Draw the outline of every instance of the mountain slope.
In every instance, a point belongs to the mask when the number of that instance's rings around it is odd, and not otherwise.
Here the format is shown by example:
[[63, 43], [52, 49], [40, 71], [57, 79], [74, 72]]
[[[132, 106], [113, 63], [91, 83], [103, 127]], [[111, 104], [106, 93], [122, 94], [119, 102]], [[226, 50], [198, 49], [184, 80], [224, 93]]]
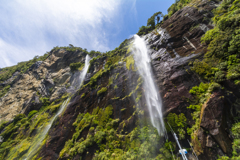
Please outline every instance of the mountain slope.
[[[98, 52], [91, 52], [72, 46], [54, 48], [43, 61], [34, 63], [28, 70], [21, 73], [15, 72], [13, 76], [7, 76], [1, 86], [11, 86], [6, 94], [0, 100], [1, 135], [0, 159], [21, 159], [25, 158], [38, 159], [172, 159], [171, 152], [180, 157], [177, 145], [166, 123], [167, 134], [168, 138], [159, 136], [157, 130], [152, 126], [149, 115], [149, 111], [144, 96], [143, 78], [139, 75], [132, 52], [133, 38], [126, 40], [115, 50], [102, 54]], [[223, 159], [227, 156], [235, 158], [239, 157], [239, 126], [238, 122], [240, 101], [239, 79], [240, 75], [239, 44], [239, 0], [223, 1], [178, 1], [170, 7], [168, 16], [152, 30], [147, 30], [145, 34], [139, 31], [149, 47], [152, 67], [156, 84], [163, 101], [165, 122], [170, 124], [178, 136], [182, 147], [188, 149], [188, 159], [194, 159], [191, 148], [187, 140], [190, 141], [199, 159]], [[48, 125], [49, 121], [54, 115], [67, 97], [71, 98], [64, 112], [57, 117], [44, 140], [40, 142], [39, 138], [43, 133], [43, 128]], [[77, 90], [75, 84], [80, 85], [78, 79], [84, 64], [85, 58], [87, 54], [92, 57], [86, 77], [81, 88]], [[39, 143], [39, 147], [31, 158], [27, 156], [33, 152], [31, 147], [32, 143]]]

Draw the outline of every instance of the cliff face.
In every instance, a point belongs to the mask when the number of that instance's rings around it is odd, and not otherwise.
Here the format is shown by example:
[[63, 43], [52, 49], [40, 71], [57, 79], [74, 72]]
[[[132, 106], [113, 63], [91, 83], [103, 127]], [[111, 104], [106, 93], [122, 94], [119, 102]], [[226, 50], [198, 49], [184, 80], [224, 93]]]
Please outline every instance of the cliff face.
[[41, 62], [37, 62], [30, 67], [27, 72], [23, 74], [15, 73], [13, 83], [9, 80], [8, 84], [12, 83], [10, 89], [0, 100], [1, 111], [0, 116], [0, 120], [10, 120], [14, 118], [17, 114], [22, 113], [28, 114], [32, 110], [38, 110], [42, 107], [42, 102], [40, 101], [40, 97], [49, 97], [50, 101], [54, 101], [63, 95], [66, 91], [66, 87], [67, 83], [70, 83], [70, 77], [73, 75], [69, 67], [70, 63], [76, 62], [80, 62], [84, 63], [85, 54], [79, 51], [75, 52], [68, 52], [64, 50], [59, 50], [59, 51], [50, 55], [45, 61]]
[[[89, 69], [82, 86], [79, 90], [74, 89], [77, 80], [82, 71], [72, 69], [75, 64], [81, 70], [88, 53], [80, 49], [71, 50], [64, 48], [57, 48], [51, 51], [48, 58], [42, 62], [37, 62], [32, 66], [24, 74], [16, 73], [4, 83], [11, 83], [11, 88], [0, 100], [0, 118], [7, 121], [0, 126], [1, 139], [0, 155], [1, 159], [14, 159], [28, 158], [33, 149], [37, 152], [30, 158], [55, 159], [139, 159], [143, 158], [150, 159], [172, 159], [171, 151], [177, 156], [178, 148], [168, 126], [167, 127], [168, 141], [160, 137], [150, 123], [148, 110], [144, 96], [143, 81], [136, 68], [131, 51], [132, 39], [124, 41], [118, 48], [106, 54], [93, 54]], [[203, 56], [208, 52], [208, 43], [201, 43], [201, 38], [208, 30], [213, 29], [214, 25], [210, 23], [213, 16], [212, 10], [218, 7], [220, 3], [213, 1], [194, 1], [164, 20], [160, 27], [143, 36], [148, 45], [154, 77], [163, 101], [163, 105], [165, 121], [170, 123], [173, 129], [178, 134], [182, 148], [189, 148], [188, 159], [195, 159], [188, 141], [190, 141], [199, 159], [216, 159], [220, 156], [226, 155], [231, 156], [233, 150], [239, 153], [235, 146], [232, 150], [232, 143], [235, 137], [231, 129], [236, 120], [240, 106], [240, 93], [239, 86], [231, 79], [225, 79], [221, 81], [206, 79], [194, 69], [199, 62], [204, 62], [207, 57]], [[37, 142], [38, 135], [43, 134], [42, 129], [46, 126], [66, 97], [71, 97], [66, 109], [53, 123], [44, 141], [39, 142], [39, 148], [31, 148], [31, 144]]]

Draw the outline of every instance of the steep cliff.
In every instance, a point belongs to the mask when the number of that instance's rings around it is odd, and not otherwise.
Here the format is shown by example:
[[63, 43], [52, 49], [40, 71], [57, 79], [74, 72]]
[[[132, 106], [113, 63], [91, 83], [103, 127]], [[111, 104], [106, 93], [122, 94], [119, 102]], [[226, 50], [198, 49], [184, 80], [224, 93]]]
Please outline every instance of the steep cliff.
[[[0, 159], [136, 159], [173, 159], [172, 154], [180, 158], [178, 147], [167, 123], [168, 122], [179, 137], [181, 146], [189, 151], [187, 159], [196, 159], [193, 153], [192, 146], [199, 159], [226, 159], [239, 157], [239, 122], [240, 92], [239, 88], [240, 76], [239, 42], [240, 28], [240, 11], [239, 0], [214, 1], [204, 0], [180, 1], [170, 7], [168, 16], [164, 17], [163, 21], [153, 29], [140, 32], [148, 47], [155, 82], [162, 98], [164, 119], [166, 128], [166, 136], [159, 136], [158, 132], [151, 122], [145, 96], [144, 79], [139, 73], [132, 52], [134, 38], [127, 39], [116, 49], [107, 53], [89, 52], [78, 47], [71, 46], [67, 47], [56, 47], [44, 57], [24, 65], [28, 68], [23, 71], [16, 69], [7, 68], [0, 71], [1, 79], [1, 91], [5, 93], [0, 99]], [[89, 68], [82, 85], [78, 77], [82, 74], [86, 55], [91, 57]], [[66, 102], [66, 109], [56, 119], [52, 118]], [[44, 135], [47, 126], [51, 127]], [[12, 75], [5, 76], [8, 71]], [[49, 126], [51, 119], [53, 123]]]

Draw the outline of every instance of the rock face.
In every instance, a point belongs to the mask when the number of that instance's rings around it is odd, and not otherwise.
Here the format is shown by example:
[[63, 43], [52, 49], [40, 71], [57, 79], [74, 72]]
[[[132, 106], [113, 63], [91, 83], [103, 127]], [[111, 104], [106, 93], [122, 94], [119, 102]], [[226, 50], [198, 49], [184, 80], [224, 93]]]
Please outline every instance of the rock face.
[[[32, 110], [37, 110], [41, 107], [40, 96], [46, 97], [51, 95], [50, 101], [52, 101], [58, 97], [65, 93], [65, 86], [68, 82], [72, 74], [70, 71], [69, 64], [73, 62], [79, 62], [79, 61], [84, 63], [85, 54], [79, 52], [73, 53], [69, 53], [61, 49], [60, 51], [52, 53], [48, 58], [48, 59], [43, 62], [37, 62], [32, 66], [29, 69], [26, 73], [20, 75], [17, 71], [6, 83], [12, 82], [12, 85], [9, 92], [4, 96], [0, 100], [0, 120], [8, 120], [13, 119], [13, 117], [20, 113], [26, 113], [26, 114]], [[17, 76], [17, 80], [13, 78]]]
[[[79, 76], [81, 72], [72, 72], [69, 66], [71, 63], [80, 62], [84, 63], [86, 53], [80, 51], [70, 52], [64, 49], [51, 52], [49, 57], [45, 61], [36, 63], [24, 74], [15, 73], [13, 77], [18, 77], [17, 79], [11, 78], [5, 83], [12, 83], [11, 89], [5, 96], [0, 99], [0, 120], [10, 120], [20, 113], [28, 114], [31, 110], [39, 110], [44, 104], [43, 97], [48, 97], [51, 103], [61, 97], [64, 93], [69, 92], [74, 93], [64, 113], [55, 120], [49, 131], [46, 141], [41, 148], [35, 158], [50, 159], [93, 159], [103, 146], [99, 145], [95, 142], [91, 143], [84, 151], [75, 151], [73, 155], [66, 154], [60, 155], [65, 146], [70, 143], [72, 139], [77, 143], [99, 131], [96, 129], [91, 132], [91, 126], [84, 127], [76, 138], [75, 135], [77, 131], [74, 122], [77, 122], [78, 116], [82, 114], [92, 113], [98, 107], [104, 110], [109, 106], [113, 107], [111, 119], [118, 120], [115, 129], [118, 137], [123, 133], [130, 133], [136, 125], [141, 119], [149, 119], [149, 115], [145, 100], [142, 95], [145, 91], [142, 87], [142, 80], [134, 66], [130, 61], [131, 53], [124, 49], [128, 45], [121, 44], [120, 51], [112, 52], [112, 55], [102, 55], [98, 57], [92, 57], [89, 69], [81, 89], [76, 92], [71, 89], [67, 88], [67, 84], [74, 84], [74, 78]], [[174, 113], [178, 115], [182, 113], [186, 116], [186, 126], [190, 128], [195, 124], [193, 118], [193, 111], [187, 108], [197, 97], [188, 91], [203, 82], [202, 78], [191, 70], [190, 63], [196, 59], [201, 60], [208, 47], [201, 44], [200, 40], [207, 30], [214, 28], [209, 22], [213, 15], [211, 12], [218, 4], [213, 1], [196, 1], [193, 6], [190, 5], [178, 11], [162, 23], [161, 27], [143, 36], [149, 47], [149, 52], [156, 83], [163, 101], [164, 111], [165, 117], [170, 113]], [[206, 159], [213, 160], [218, 158], [218, 155], [231, 155], [232, 151], [232, 143], [233, 139], [231, 135], [230, 130], [234, 121], [233, 118], [240, 110], [239, 100], [240, 92], [231, 81], [225, 81], [221, 84], [225, 89], [214, 90], [207, 99], [203, 106], [201, 106], [199, 126], [195, 133], [199, 145], [195, 148], [199, 159]], [[185, 136], [180, 142], [184, 148], [191, 148], [186, 140], [192, 138], [184, 132]], [[169, 131], [168, 136], [170, 141], [175, 141]], [[120, 138], [127, 141], [129, 137], [125, 134]], [[136, 114], [140, 107], [142, 115]], [[131, 144], [140, 146], [138, 141], [134, 144], [128, 140]], [[188, 155], [191, 159], [195, 159], [192, 155]], [[133, 39], [128, 39], [128, 44]], [[0, 135], [0, 144], [2, 140]], [[115, 153], [110, 156], [114, 157]], [[69, 148], [70, 151], [74, 150]]]

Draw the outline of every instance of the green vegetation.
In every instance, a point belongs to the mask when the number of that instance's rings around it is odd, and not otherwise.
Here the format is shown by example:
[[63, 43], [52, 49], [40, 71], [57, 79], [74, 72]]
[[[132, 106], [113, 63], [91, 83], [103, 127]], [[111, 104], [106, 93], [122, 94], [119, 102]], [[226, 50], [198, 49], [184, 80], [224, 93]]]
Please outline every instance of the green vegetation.
[[203, 113], [204, 109], [204, 107], [202, 110], [202, 108], [208, 100], [210, 97], [213, 91], [217, 89], [221, 89], [222, 88], [221, 85], [215, 82], [211, 82], [213, 83], [202, 83], [198, 86], [193, 87], [189, 92], [190, 93], [194, 95], [195, 95], [195, 97], [192, 101], [190, 106], [188, 107], [186, 107], [194, 112], [191, 113], [192, 117], [192, 118], [195, 122], [195, 123], [191, 128], [187, 128], [187, 133], [191, 136], [191, 140], [195, 150], [197, 153], [198, 154], [202, 153], [202, 149], [200, 145], [199, 141], [197, 137], [198, 131], [200, 129], [201, 117], [201, 113]]
[[85, 64], [80, 62], [75, 62], [77, 63], [71, 63], [70, 66], [71, 71], [73, 71], [80, 70], [80, 72], [83, 68]]
[[[29, 153], [33, 150], [35, 150], [33, 146], [38, 144], [39, 140], [44, 139], [43, 134], [42, 134], [45, 128], [49, 123], [54, 114], [61, 105], [63, 101], [57, 104], [54, 104], [62, 100], [66, 99], [66, 96], [64, 96], [50, 105], [49, 106], [48, 100], [47, 98], [43, 98], [44, 104], [42, 108], [38, 111], [34, 110], [29, 113], [28, 116], [27, 116], [23, 114], [16, 115], [13, 121], [13, 122], [6, 126], [7, 122], [1, 122], [0, 129], [4, 129], [4, 130], [0, 135], [1, 136], [3, 137], [3, 141], [0, 145], [0, 159], [22, 159], [25, 154]], [[43, 141], [41, 145], [42, 145], [46, 142], [44, 141]]]
[[97, 73], [96, 73], [90, 78], [90, 82], [89, 83], [84, 86], [86, 86], [90, 85], [90, 86], [96, 83], [99, 78], [108, 73], [111, 69], [109, 68], [109, 69], [102, 70], [104, 69], [99, 70]]
[[232, 144], [233, 151], [232, 154], [233, 156], [231, 158], [226, 156], [221, 157], [217, 160], [231, 160], [229, 159], [235, 160], [236, 158], [236, 160], [240, 159], [240, 152], [239, 154], [240, 146], [240, 122], [236, 123], [232, 126], [232, 129], [231, 129], [234, 140]]
[[81, 98], [85, 97], [85, 93], [84, 92], [81, 96]]
[[[199, 74], [202, 79], [210, 83], [202, 83], [198, 86], [192, 88], [190, 91], [191, 94], [195, 95], [195, 99], [191, 103], [191, 105], [187, 108], [193, 110], [192, 117], [195, 121], [195, 125], [187, 129], [188, 134], [191, 135], [191, 139], [195, 150], [198, 154], [202, 152], [202, 149], [199, 142], [197, 136], [201, 121], [201, 115], [204, 110], [204, 105], [208, 100], [213, 91], [217, 89], [222, 89], [221, 85], [223, 81], [230, 80], [234, 82], [237, 86], [239, 84], [240, 76], [240, 45], [239, 41], [240, 33], [240, 19], [239, 0], [223, 0], [221, 4], [213, 12], [215, 16], [212, 20], [215, 25], [214, 29], [210, 30], [201, 38], [202, 42], [208, 44], [208, 48], [207, 52], [204, 56], [202, 61], [196, 60], [188, 65], [192, 65], [192, 70]], [[233, 145], [233, 150], [238, 146], [238, 139], [239, 138], [235, 137]], [[233, 155], [233, 159], [240, 155], [233, 151]], [[219, 159], [230, 159], [227, 157], [222, 157]], [[237, 125], [238, 124], [234, 125], [232, 131]]]
[[[182, 113], [178, 115], [174, 113], [169, 113], [166, 119], [167, 119], [167, 121], [175, 132], [178, 134], [180, 140], [185, 138], [185, 136], [186, 132], [185, 132], [187, 124], [186, 121], [187, 120], [184, 114]], [[170, 127], [166, 124], [166, 128], [169, 133], [171, 131]]]
[[120, 56], [117, 55], [113, 57], [109, 57], [105, 65], [105, 68], [109, 68], [112, 64], [113, 65], [120, 60]]
[[1, 69], [0, 74], [0, 83], [1, 83], [10, 78], [14, 73], [18, 71], [18, 72], [25, 73], [29, 67], [33, 65], [35, 62], [40, 61], [44, 61], [49, 55], [49, 53], [48, 53], [44, 54], [45, 55], [38, 57], [40, 56], [36, 56], [31, 60], [24, 62], [19, 62], [17, 65], [9, 67], [3, 68]]
[[48, 97], [41, 97], [40, 100], [43, 105], [43, 106], [47, 106], [51, 103], [50, 102]]
[[[112, 160], [117, 158], [120, 159], [141, 159], [147, 157], [151, 160], [155, 159], [160, 160], [171, 160], [170, 146], [174, 151], [176, 146], [173, 142], [167, 142], [160, 150], [155, 146], [159, 145], [160, 139], [158, 135], [157, 130], [153, 127], [147, 122], [142, 126], [138, 126], [134, 128], [131, 132], [123, 132], [123, 130], [119, 131], [116, 129], [120, 126], [126, 126], [125, 121], [119, 123], [119, 119], [112, 119], [113, 107], [110, 105], [103, 109], [98, 107], [94, 109], [92, 113], [83, 113], [79, 114], [76, 120], [73, 124], [76, 131], [70, 140], [66, 142], [64, 147], [60, 153], [60, 158], [68, 159], [72, 159], [75, 155], [79, 154], [81, 155], [85, 152], [91, 147], [97, 145], [98, 149], [95, 154], [94, 159], [108, 159]], [[86, 136], [81, 136], [83, 130], [88, 132]]]
[[106, 87], [102, 87], [97, 93], [97, 95], [99, 95], [107, 91], [107, 88]]
[[98, 51], [93, 51], [93, 50], [89, 52], [88, 53], [87, 49], [83, 49], [80, 47], [76, 47], [70, 44], [68, 45], [70, 46], [63, 47], [59, 47], [57, 46], [53, 48], [50, 52], [52, 53], [53, 52], [59, 51], [61, 49], [66, 50], [68, 52], [82, 52], [90, 55], [90, 57], [101, 55], [102, 53]]
[[2, 90], [0, 86], [0, 92], [1, 90], [0, 94], [0, 98], [6, 94], [9, 90], [11, 86], [9, 85], [5, 86]]
[[168, 9], [168, 16], [170, 17], [176, 12], [181, 9], [185, 6], [190, 2], [193, 0], [176, 0], [174, 4], [171, 5]]
[[163, 16], [162, 12], [159, 11], [159, 12], [154, 13], [147, 21], [147, 26], [142, 26], [140, 27], [138, 33], [137, 33], [140, 37], [140, 35], [144, 35], [150, 32], [155, 29], [156, 25], [156, 21], [155, 23], [156, 20], [158, 25], [160, 22], [160, 17], [164, 17], [164, 14]]
[[214, 24], [216, 25], [214, 29], [208, 31], [202, 38], [202, 42], [208, 44], [208, 50], [204, 57], [203, 61], [196, 60], [193, 64], [192, 70], [193, 70], [205, 79], [208, 80], [219, 82], [223, 81], [227, 79], [236, 80], [240, 77], [240, 58], [239, 60], [240, 45], [239, 41], [240, 33], [239, 21], [240, 17], [239, 4], [237, 0], [232, 0], [228, 1], [224, 0], [222, 3], [214, 12], [215, 17], [213, 19]]
[[134, 60], [133, 55], [128, 56], [125, 60], [126, 62], [126, 67], [129, 71], [130, 70], [130, 66], [133, 71], [134, 69], [134, 65], [135, 61]]
[[[102, 56], [95, 57], [91, 59], [89, 69], [95, 64], [99, 65], [97, 60], [99, 60], [99, 58], [106, 57], [107, 57], [107, 60], [105, 66], [94, 74], [90, 79], [90, 82], [83, 87], [90, 86], [94, 86], [99, 78], [100, 78], [105, 75], [108, 75], [112, 69], [118, 66], [119, 66], [118, 62], [123, 59], [126, 55], [127, 50], [129, 47], [129, 40], [126, 39], [126, 40], [121, 43], [120, 46], [111, 51], [107, 52], [106, 53], [101, 55]], [[109, 85], [111, 85], [113, 80], [111, 77], [109, 80]]]
[[[39, 61], [44, 61], [49, 55], [49, 53], [47, 53], [42, 56], [36, 56], [31, 60], [25, 62], [21, 62], [14, 66], [4, 68], [0, 70], [0, 83], [2, 83], [6, 80], [12, 77], [13, 74], [18, 71], [18, 72], [23, 73], [25, 73], [29, 68], [30, 67], [36, 62]], [[6, 94], [9, 90], [11, 86], [9, 85], [2, 87], [1, 85], [0, 88], [0, 98]]]

